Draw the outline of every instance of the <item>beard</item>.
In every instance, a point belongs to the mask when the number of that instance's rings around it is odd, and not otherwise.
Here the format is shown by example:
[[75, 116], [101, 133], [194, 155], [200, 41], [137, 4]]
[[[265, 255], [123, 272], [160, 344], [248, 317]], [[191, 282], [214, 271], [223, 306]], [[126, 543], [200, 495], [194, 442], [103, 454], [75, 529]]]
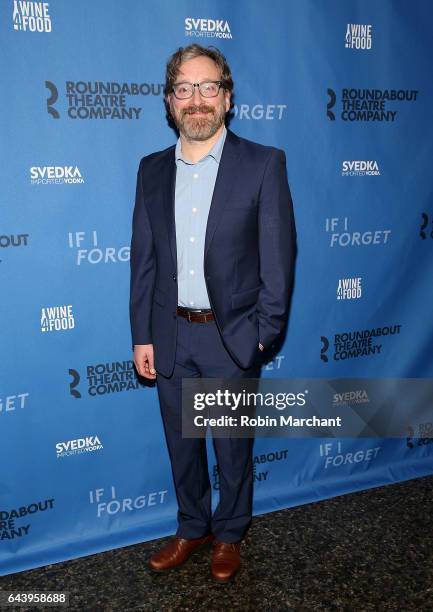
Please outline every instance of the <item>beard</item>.
[[[224, 99], [217, 107], [209, 106], [205, 103], [198, 105], [191, 105], [182, 109], [177, 111], [173, 107], [171, 110], [172, 116], [179, 131], [187, 140], [205, 141], [212, 137], [224, 122], [226, 113]], [[207, 115], [198, 117], [193, 114], [199, 112]]]

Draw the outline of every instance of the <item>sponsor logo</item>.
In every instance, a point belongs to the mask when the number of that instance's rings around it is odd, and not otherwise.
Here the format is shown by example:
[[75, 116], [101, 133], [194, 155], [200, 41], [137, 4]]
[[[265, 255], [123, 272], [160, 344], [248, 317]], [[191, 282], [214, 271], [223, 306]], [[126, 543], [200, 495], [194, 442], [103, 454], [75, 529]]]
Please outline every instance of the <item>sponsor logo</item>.
[[[4, 510], [0, 510], [0, 540], [12, 540], [24, 536], [29, 535], [31, 524], [29, 521], [30, 516], [40, 512], [44, 512], [53, 509], [55, 499], [51, 498], [43, 501], [34, 502], [26, 506], [22, 506], [8, 511]], [[16, 525], [15, 522], [18, 519], [23, 519], [26, 524], [22, 525]]]
[[201, 18], [186, 17], [184, 22], [185, 32], [185, 36], [193, 37], [208, 38], [232, 39], [232, 33], [229, 24], [226, 20]]
[[[267, 481], [270, 473], [269, 467], [265, 464], [276, 462], [274, 461], [284, 461], [288, 459], [288, 449], [276, 451], [254, 456], [253, 461], [253, 476], [254, 482], [263, 482]], [[212, 473], [213, 477], [213, 490], [219, 490], [220, 484], [220, 473], [218, 464], [214, 464]], [[262, 467], [268, 467], [264, 471]]]
[[418, 447], [422, 447], [428, 444], [433, 443], [433, 422], [428, 422], [426, 423], [420, 423], [418, 426], [418, 434], [419, 435], [415, 436], [415, 429], [411, 426], [407, 427], [408, 433], [406, 440], [406, 446], [411, 449]]
[[48, 33], [52, 31], [52, 26], [51, 17], [49, 13], [49, 2], [42, 2], [26, 0], [13, 0], [13, 12], [12, 17], [14, 30], [34, 32], [44, 32]]
[[40, 323], [42, 332], [47, 332], [67, 330], [75, 328], [75, 322], [72, 310], [72, 305], [44, 307], [41, 310], [41, 318]]
[[335, 106], [336, 100], [336, 95], [334, 91], [328, 87], [327, 91], [327, 95], [328, 93], [329, 100], [327, 104], [327, 115], [330, 120], [334, 121], [335, 119], [335, 115], [333, 111], [331, 109]]
[[48, 90], [50, 94], [48, 97], [46, 102], [47, 106], [47, 112], [55, 119], [59, 119], [60, 115], [57, 109], [53, 105], [57, 102], [58, 98], [58, 91], [56, 87], [53, 83], [49, 81], [45, 81], [45, 85]]
[[[347, 88], [341, 88], [341, 102], [340, 117], [343, 121], [356, 122], [365, 122], [378, 121], [392, 122], [396, 121], [397, 111], [387, 108], [389, 101], [393, 107], [396, 102], [414, 102], [417, 100], [418, 90], [369, 89]], [[327, 116], [332, 121], [336, 120], [336, 111], [335, 107], [337, 100], [337, 94], [333, 89], [328, 88]]]
[[[367, 356], [371, 356], [380, 354], [382, 350], [382, 344], [383, 338], [387, 336], [400, 334], [402, 325], [396, 325], [386, 326], [375, 328], [358, 330], [340, 333], [335, 334], [333, 340], [334, 348], [334, 352], [331, 358], [335, 361], [342, 361]], [[321, 339], [322, 345], [320, 357], [325, 363], [329, 361], [328, 352], [330, 344], [328, 337], [322, 336]], [[375, 342], [376, 339], [380, 339], [380, 343]]]
[[320, 357], [322, 361], [326, 362], [330, 361], [328, 359], [327, 353], [329, 346], [329, 341], [326, 336], [321, 336], [322, 347], [321, 350]]
[[[134, 83], [106, 81], [66, 81], [64, 87], [64, 94], [63, 103], [66, 107], [67, 116], [71, 119], [91, 120], [95, 119], [130, 120], [134, 119], [138, 120], [142, 110], [142, 106], [137, 106], [140, 102], [142, 97], [162, 95], [164, 84], [154, 83]], [[57, 86], [51, 81], [46, 80], [45, 85], [49, 92], [47, 100], [47, 111], [53, 118], [60, 119], [60, 112], [54, 105], [58, 102], [59, 94]]]
[[0, 398], [0, 413], [11, 412], [21, 409], [25, 407], [27, 403], [27, 399], [29, 396], [28, 392], [24, 393], [3, 397], [5, 398]]
[[87, 437], [56, 443], [56, 450], [57, 458], [61, 458], [90, 452], [94, 452], [103, 449], [103, 447], [98, 436], [85, 436]]
[[77, 166], [46, 166], [42, 167], [30, 167], [30, 182], [32, 185], [63, 184], [80, 184], [84, 183], [84, 180], [80, 170]]
[[377, 161], [372, 160], [370, 161], [342, 161], [342, 169], [341, 176], [380, 176], [380, 173]]
[[[136, 390], [142, 388], [142, 384], [138, 378], [132, 360], [111, 362], [86, 366], [87, 390], [88, 395], [92, 397], [114, 393]], [[69, 369], [69, 373], [72, 378], [69, 386], [71, 395], [76, 398], [81, 398], [81, 393], [77, 388], [82, 378], [76, 369]]]
[[422, 240], [426, 240], [428, 237], [433, 239], [433, 216], [431, 217], [430, 224], [429, 228], [429, 214], [425, 212], [421, 212], [421, 223], [419, 233], [419, 235]]
[[349, 231], [348, 217], [341, 218], [326, 218], [325, 223], [325, 230], [330, 236], [329, 247], [362, 247], [376, 245], [384, 245], [388, 243], [388, 239], [391, 233], [391, 229], [381, 230]]
[[[89, 491], [89, 503], [96, 506], [96, 514], [97, 518], [115, 515], [121, 513], [133, 512], [137, 510], [142, 510], [151, 508], [166, 503], [167, 499], [168, 490], [155, 491], [140, 495], [132, 498], [130, 497], [117, 498], [115, 487], [111, 486], [107, 493], [104, 487]], [[108, 497], [109, 501], [100, 501]]]
[[338, 280], [337, 290], [336, 294], [337, 300], [358, 299], [362, 297], [361, 277], [353, 277], [351, 278], [344, 278]]
[[99, 246], [98, 235], [96, 230], [88, 232], [78, 231], [68, 233], [68, 245], [70, 249], [73, 249], [76, 256], [75, 261], [76, 265], [89, 264], [93, 264], [124, 263], [130, 261], [130, 245], [125, 245], [120, 247], [104, 246], [106, 247]]
[[361, 463], [367, 463], [374, 460], [378, 455], [382, 447], [379, 446], [347, 452], [343, 452], [342, 441], [332, 441], [319, 444], [319, 455], [324, 458], [323, 469], [336, 468], [348, 465], [353, 465]]
[[348, 22], [347, 26], [345, 38], [345, 48], [360, 50], [370, 50], [372, 47], [372, 25], [357, 24], [349, 23]]
[[335, 393], [333, 396], [333, 407], [355, 405], [370, 402], [366, 389], [360, 389], [358, 390], [347, 391], [343, 393]]
[[284, 112], [288, 109], [286, 104], [269, 104], [265, 105], [261, 104], [252, 105], [244, 104], [239, 105], [235, 105], [232, 110], [236, 118], [240, 120], [283, 120]]
[[72, 379], [69, 386], [70, 388], [70, 393], [73, 397], [77, 398], [81, 398], [81, 394], [79, 390], [76, 389], [80, 381], [80, 377], [79, 373], [75, 370], [73, 369], [69, 369], [68, 372]]

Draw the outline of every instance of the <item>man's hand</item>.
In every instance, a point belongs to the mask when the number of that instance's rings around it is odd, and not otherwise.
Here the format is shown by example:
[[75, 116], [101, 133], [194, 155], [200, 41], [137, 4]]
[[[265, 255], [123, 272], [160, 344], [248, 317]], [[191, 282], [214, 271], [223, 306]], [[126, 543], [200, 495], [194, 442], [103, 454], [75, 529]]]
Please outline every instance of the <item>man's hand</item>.
[[134, 363], [139, 374], [145, 378], [152, 380], [156, 379], [156, 372], [154, 366], [154, 355], [153, 344], [147, 344], [145, 345], [134, 345]]

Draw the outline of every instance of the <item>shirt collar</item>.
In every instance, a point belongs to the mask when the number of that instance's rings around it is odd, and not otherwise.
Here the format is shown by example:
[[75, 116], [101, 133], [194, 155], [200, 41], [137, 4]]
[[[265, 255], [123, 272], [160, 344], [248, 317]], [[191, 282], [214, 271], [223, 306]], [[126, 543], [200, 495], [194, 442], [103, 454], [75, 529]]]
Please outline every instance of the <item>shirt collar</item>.
[[[226, 137], [227, 131], [225, 125], [220, 136], [211, 149], [205, 156], [196, 162], [197, 163], [204, 161], [208, 157], [212, 157], [219, 165]], [[187, 164], [193, 165], [193, 162], [186, 160], [182, 155], [181, 142], [180, 137], [177, 142], [175, 150], [175, 154], [176, 162], [180, 160]]]

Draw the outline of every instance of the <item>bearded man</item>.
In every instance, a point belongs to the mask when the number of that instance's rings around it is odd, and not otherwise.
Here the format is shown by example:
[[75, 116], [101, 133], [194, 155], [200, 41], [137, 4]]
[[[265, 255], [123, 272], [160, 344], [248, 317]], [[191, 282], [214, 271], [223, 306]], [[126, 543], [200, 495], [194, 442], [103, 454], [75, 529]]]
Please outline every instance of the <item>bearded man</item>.
[[251, 521], [253, 492], [252, 439], [213, 439], [219, 474], [219, 504], [211, 514], [211, 492], [205, 439], [182, 438], [181, 400], [182, 378], [198, 377], [219, 378], [259, 378], [263, 351], [271, 347], [286, 324], [292, 283], [295, 241], [295, 230], [291, 197], [287, 180], [284, 151], [241, 139], [225, 127], [225, 119], [232, 105], [233, 79], [225, 57], [216, 49], [193, 44], [175, 52], [168, 61], [165, 88], [165, 106], [179, 133], [177, 145], [142, 158], [138, 173], [131, 248], [131, 279], [130, 310], [135, 365], [140, 375], [156, 382], [178, 504], [178, 529], [174, 538], [149, 559], [149, 568], [161, 572], [178, 567], [197, 549], [212, 543], [211, 575], [216, 582], [230, 582], [240, 567], [240, 546]]

